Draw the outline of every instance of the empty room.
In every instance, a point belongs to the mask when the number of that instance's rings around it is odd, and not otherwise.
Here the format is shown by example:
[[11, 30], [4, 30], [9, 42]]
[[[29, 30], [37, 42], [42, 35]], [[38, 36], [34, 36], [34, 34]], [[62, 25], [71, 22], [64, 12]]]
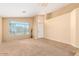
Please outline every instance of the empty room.
[[78, 37], [79, 33], [79, 4], [77, 3], [0, 3], [0, 56], [78, 56], [79, 54], [79, 35]]

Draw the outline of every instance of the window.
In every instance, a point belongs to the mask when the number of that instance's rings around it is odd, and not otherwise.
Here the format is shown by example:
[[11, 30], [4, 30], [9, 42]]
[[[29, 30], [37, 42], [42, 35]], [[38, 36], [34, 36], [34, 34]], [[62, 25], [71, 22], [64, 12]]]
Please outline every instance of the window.
[[10, 33], [20, 35], [25, 35], [30, 34], [29, 27], [30, 27], [30, 23], [26, 22], [20, 22], [14, 21], [10, 21], [9, 25], [10, 27]]

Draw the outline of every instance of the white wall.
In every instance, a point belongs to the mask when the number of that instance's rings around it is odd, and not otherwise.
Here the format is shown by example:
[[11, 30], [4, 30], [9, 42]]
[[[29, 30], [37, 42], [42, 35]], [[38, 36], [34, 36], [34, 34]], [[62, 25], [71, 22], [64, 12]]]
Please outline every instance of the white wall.
[[44, 38], [44, 15], [39, 15], [35, 16], [34, 21], [34, 23], [33, 26], [34, 24], [33, 29], [33, 38], [36, 39], [40, 38]]
[[34, 17], [33, 28], [33, 33], [32, 34], [34, 39], [37, 39], [37, 17]]
[[70, 24], [70, 33], [71, 41], [71, 45], [75, 46], [76, 47], [77, 34], [77, 26], [76, 28], [77, 24], [76, 21], [77, 23], [77, 17], [76, 19], [77, 14], [76, 16], [77, 10], [78, 9], [73, 9], [75, 10], [71, 11], [71, 15]]
[[37, 27], [38, 31], [37, 29], [38, 35], [37, 33], [38, 36], [36, 37], [40, 38], [44, 38], [44, 16], [42, 15], [40, 16], [38, 16], [38, 18], [37, 22], [38, 22]]
[[79, 48], [79, 8], [77, 9], [76, 10], [76, 43], [75, 43], [78, 48]]
[[70, 21], [71, 13], [67, 13], [62, 15], [46, 20], [45, 25], [45, 38], [57, 41], [69, 44], [71, 43], [70, 39], [71, 41], [70, 36]]
[[76, 9], [71, 12], [71, 44], [76, 47], [79, 48], [79, 8]]
[[79, 8], [75, 9], [68, 13], [66, 13], [62, 15], [49, 19], [45, 21], [45, 38], [57, 41], [68, 44], [72, 45], [78, 48], [79, 48]]
[[2, 18], [0, 16], [0, 44], [2, 40]]

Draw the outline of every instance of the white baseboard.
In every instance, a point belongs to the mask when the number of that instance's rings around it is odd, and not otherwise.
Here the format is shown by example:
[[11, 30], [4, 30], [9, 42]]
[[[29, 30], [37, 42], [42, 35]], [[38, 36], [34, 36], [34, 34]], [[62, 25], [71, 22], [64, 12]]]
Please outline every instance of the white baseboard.
[[74, 44], [70, 43], [72, 42], [68, 43], [60, 41], [57, 40], [52, 38], [52, 39], [47, 37], [44, 39], [47, 39], [57, 41], [65, 44], [72, 45], [74, 47], [79, 48], [79, 47]]

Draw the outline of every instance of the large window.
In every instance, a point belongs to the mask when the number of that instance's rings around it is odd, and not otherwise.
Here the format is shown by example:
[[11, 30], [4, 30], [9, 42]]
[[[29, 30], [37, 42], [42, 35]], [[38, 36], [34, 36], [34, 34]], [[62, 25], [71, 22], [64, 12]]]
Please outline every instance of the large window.
[[25, 35], [30, 34], [29, 27], [30, 29], [30, 23], [26, 22], [20, 22], [14, 21], [10, 21], [9, 25], [10, 27], [10, 33], [20, 35]]

